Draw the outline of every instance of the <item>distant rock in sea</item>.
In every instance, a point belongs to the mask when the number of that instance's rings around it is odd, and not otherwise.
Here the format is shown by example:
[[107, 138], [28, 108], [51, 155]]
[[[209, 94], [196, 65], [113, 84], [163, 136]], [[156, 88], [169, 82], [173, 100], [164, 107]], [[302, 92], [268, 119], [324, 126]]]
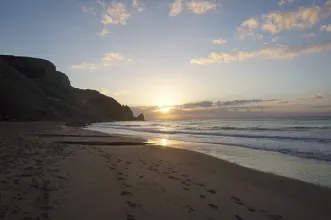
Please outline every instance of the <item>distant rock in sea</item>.
[[73, 121], [89, 122], [98, 121], [120, 121], [145, 120], [142, 114], [135, 118], [130, 108], [122, 105], [112, 98], [104, 95], [94, 90], [85, 90], [72, 87], [68, 77], [64, 73], [57, 71], [55, 65], [49, 61], [35, 58], [0, 55], [0, 121], [38, 121], [42, 120]]

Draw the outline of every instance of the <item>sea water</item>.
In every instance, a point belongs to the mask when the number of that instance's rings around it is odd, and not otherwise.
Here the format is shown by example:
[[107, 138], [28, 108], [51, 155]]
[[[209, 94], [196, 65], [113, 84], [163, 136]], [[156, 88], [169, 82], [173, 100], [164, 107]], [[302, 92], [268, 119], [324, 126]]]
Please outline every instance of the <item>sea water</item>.
[[87, 129], [95, 130], [110, 133], [140, 136], [148, 139], [152, 142], [166, 146], [183, 148], [200, 152], [251, 168], [280, 175], [285, 176], [320, 185], [331, 187], [331, 117], [320, 117], [318, 118], [283, 118], [261, 119], [229, 119], [160, 121], [145, 121], [98, 123], [91, 125]]

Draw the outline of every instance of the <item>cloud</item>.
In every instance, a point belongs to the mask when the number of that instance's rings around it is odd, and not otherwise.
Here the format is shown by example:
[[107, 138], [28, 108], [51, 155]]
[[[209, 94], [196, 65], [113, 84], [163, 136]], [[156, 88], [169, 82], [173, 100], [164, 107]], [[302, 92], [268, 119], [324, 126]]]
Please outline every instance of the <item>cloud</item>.
[[291, 4], [295, 2], [297, 0], [279, 0], [279, 3], [277, 3], [281, 6], [285, 5], [286, 4]]
[[179, 15], [182, 12], [183, 8], [183, 4], [182, 0], [174, 0], [174, 1], [171, 6], [171, 9], [169, 13], [169, 16], [173, 16], [171, 17]]
[[327, 24], [329, 25], [323, 25], [320, 27], [320, 31], [322, 31], [323, 33], [323, 31], [327, 32], [331, 32], [331, 24]]
[[97, 35], [101, 36], [105, 36], [112, 33], [108, 31], [106, 27], [104, 27], [101, 32], [97, 33]]
[[96, 64], [92, 63], [83, 63], [79, 65], [72, 65], [72, 69], [78, 69], [93, 70], [97, 70], [99, 68]]
[[204, 101], [200, 102], [192, 103], [187, 103], [183, 105], [182, 104], [182, 108], [186, 109], [197, 108], [201, 107], [206, 108], [212, 107], [213, 106], [213, 102], [209, 101]]
[[212, 43], [215, 44], [223, 44], [227, 43], [227, 41], [223, 39], [219, 39], [215, 40], [212, 40]]
[[316, 37], [316, 34], [314, 33], [311, 33], [302, 35], [298, 36], [301, 38], [312, 38]]
[[105, 5], [106, 11], [104, 15], [102, 17], [102, 23], [106, 25], [109, 24], [116, 24], [125, 25], [130, 16], [130, 15], [126, 8], [126, 5], [122, 3], [118, 2], [113, 2], [109, 5]]
[[134, 9], [139, 12], [141, 12], [145, 10], [145, 5], [139, 1], [137, 0], [132, 0], [132, 5], [133, 9]]
[[248, 36], [252, 36], [254, 37], [260, 34], [257, 32], [261, 31], [272, 34], [276, 34], [284, 31], [295, 30], [301, 30], [311, 28], [315, 25], [320, 21], [330, 16], [331, 12], [331, 0], [329, 0], [320, 6], [315, 5], [304, 7], [300, 6], [293, 10], [283, 11], [276, 11], [264, 14], [259, 17], [251, 18], [243, 22], [237, 29], [237, 35], [239, 39], [243, 39]]
[[238, 61], [242, 61], [254, 58], [260, 57], [268, 59], [282, 59], [294, 57], [302, 55], [320, 52], [324, 50], [328, 50], [331, 49], [331, 41], [324, 41], [326, 42], [308, 44], [297, 46], [285, 46], [265, 48], [260, 49], [253, 51], [243, 51], [237, 50], [239, 51], [221, 52], [214, 52], [210, 53], [207, 57], [196, 58], [191, 60], [191, 64], [199, 64], [204, 65], [202, 64], [223, 63], [228, 63]]
[[[188, 0], [185, 5], [188, 10], [196, 14], [203, 14], [211, 10], [215, 10], [217, 7], [217, 5], [215, 1], [209, 0]], [[169, 13], [169, 16], [176, 16], [180, 14], [184, 9], [184, 5], [183, 0], [174, 0], [170, 7], [171, 9]]]
[[187, 2], [186, 5], [189, 10], [197, 14], [202, 14], [206, 13], [206, 12], [211, 10], [215, 10], [217, 6], [215, 2], [208, 0], [191, 0]]
[[114, 66], [118, 66], [126, 62], [132, 62], [132, 60], [131, 58], [127, 58], [121, 54], [117, 53], [110, 52], [105, 54], [104, 55], [100, 62], [92, 63], [84, 63], [77, 65], [72, 65], [72, 69], [81, 69], [93, 71], [98, 70], [102, 68]]
[[256, 30], [259, 26], [259, 20], [256, 18], [250, 18], [242, 23], [237, 29], [237, 33], [236, 34], [239, 39], [243, 39], [249, 36], [253, 37], [254, 38], [263, 38], [263, 36], [259, 34], [255, 33], [255, 28]]

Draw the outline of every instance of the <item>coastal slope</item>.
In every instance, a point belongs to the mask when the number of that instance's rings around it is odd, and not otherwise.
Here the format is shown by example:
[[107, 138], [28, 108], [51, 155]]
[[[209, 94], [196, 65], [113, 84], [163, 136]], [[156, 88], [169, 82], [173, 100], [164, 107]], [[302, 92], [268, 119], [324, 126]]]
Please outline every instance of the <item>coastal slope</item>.
[[83, 121], [81, 122], [95, 121], [144, 120], [143, 114], [136, 118], [128, 106], [123, 106], [114, 99], [104, 95], [94, 90], [85, 90], [72, 87], [69, 79], [66, 74], [56, 70], [55, 65], [49, 61], [41, 59], [27, 57], [7, 56], [2, 55], [0, 58], [0, 121], [38, 121], [42, 120], [55, 121]]

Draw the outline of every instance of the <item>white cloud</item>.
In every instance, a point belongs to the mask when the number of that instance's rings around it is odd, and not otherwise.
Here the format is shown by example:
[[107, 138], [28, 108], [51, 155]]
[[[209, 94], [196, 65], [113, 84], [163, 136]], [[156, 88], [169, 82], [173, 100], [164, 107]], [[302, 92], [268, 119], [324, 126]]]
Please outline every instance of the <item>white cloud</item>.
[[243, 39], [249, 36], [253, 37], [254, 38], [258, 38], [262, 39], [264, 37], [260, 34], [257, 34], [255, 31], [256, 28], [257, 30], [259, 26], [259, 22], [258, 19], [254, 18], [250, 18], [242, 23], [237, 29], [237, 33], [236, 34], [239, 39]]
[[114, 2], [109, 5], [106, 5], [106, 11], [104, 15], [102, 17], [102, 23], [106, 25], [109, 24], [118, 24], [125, 25], [130, 16], [130, 15], [126, 8], [126, 5], [122, 3], [116, 2]]
[[171, 6], [171, 9], [169, 13], [169, 16], [173, 16], [171, 17], [179, 15], [182, 12], [183, 8], [183, 4], [182, 0], [174, 0], [174, 1]]
[[237, 29], [237, 36], [242, 39], [248, 36], [252, 36], [254, 37], [258, 35], [261, 30], [268, 33], [275, 34], [285, 31], [296, 30], [300, 30], [312, 28], [315, 25], [322, 20], [330, 16], [331, 12], [331, 0], [329, 0], [321, 6], [315, 5], [304, 7], [298, 7], [294, 10], [282, 11], [277, 11], [264, 14], [261, 17], [251, 18], [242, 23]]
[[104, 55], [100, 62], [92, 63], [84, 63], [77, 65], [73, 65], [72, 68], [75, 69], [83, 69], [93, 71], [98, 70], [102, 68], [114, 66], [118, 66], [121, 64], [128, 62], [132, 62], [132, 60], [131, 58], [127, 58], [121, 54], [117, 53], [110, 52], [105, 54]]
[[[215, 10], [217, 7], [217, 5], [215, 1], [211, 0], [188, 0], [185, 5], [188, 10], [194, 13], [199, 14], [203, 14], [211, 10]], [[169, 13], [169, 16], [176, 16], [180, 14], [184, 9], [184, 0], [174, 0], [170, 7], [171, 9]]]
[[279, 0], [279, 3], [277, 3], [281, 6], [285, 5], [286, 4], [291, 4], [295, 2], [297, 0]]
[[137, 0], [132, 0], [132, 5], [133, 9], [134, 9], [139, 12], [141, 12], [145, 10], [145, 5], [139, 1]]
[[97, 33], [97, 35], [101, 36], [105, 36], [109, 34], [111, 34], [111, 32], [109, 32], [105, 26], [104, 27], [101, 32]]
[[329, 25], [323, 25], [320, 27], [320, 31], [322, 31], [323, 33], [323, 31], [327, 32], [331, 32], [331, 24], [327, 24]]
[[215, 44], [225, 44], [228, 42], [226, 40], [222, 39], [218, 39], [216, 40], [212, 40], [212, 43]]
[[223, 63], [228, 63], [236, 61], [241, 61], [250, 59], [260, 57], [268, 59], [282, 59], [294, 57], [302, 55], [321, 52], [322, 51], [331, 49], [331, 41], [325, 41], [327, 42], [309, 44], [298, 46], [285, 46], [265, 48], [260, 49], [253, 51], [243, 51], [237, 50], [239, 51], [221, 52], [214, 52], [210, 53], [207, 57], [196, 58], [191, 60], [191, 64], [200, 64]]
[[215, 10], [217, 6], [215, 2], [214, 1], [206, 0], [191, 0], [187, 2], [186, 5], [189, 10], [197, 14], [202, 14], [206, 13], [206, 12], [211, 10]]
[[79, 65], [72, 65], [72, 69], [79, 69], [92, 70], [90, 71], [97, 70], [99, 68], [96, 64], [92, 63], [83, 63]]

